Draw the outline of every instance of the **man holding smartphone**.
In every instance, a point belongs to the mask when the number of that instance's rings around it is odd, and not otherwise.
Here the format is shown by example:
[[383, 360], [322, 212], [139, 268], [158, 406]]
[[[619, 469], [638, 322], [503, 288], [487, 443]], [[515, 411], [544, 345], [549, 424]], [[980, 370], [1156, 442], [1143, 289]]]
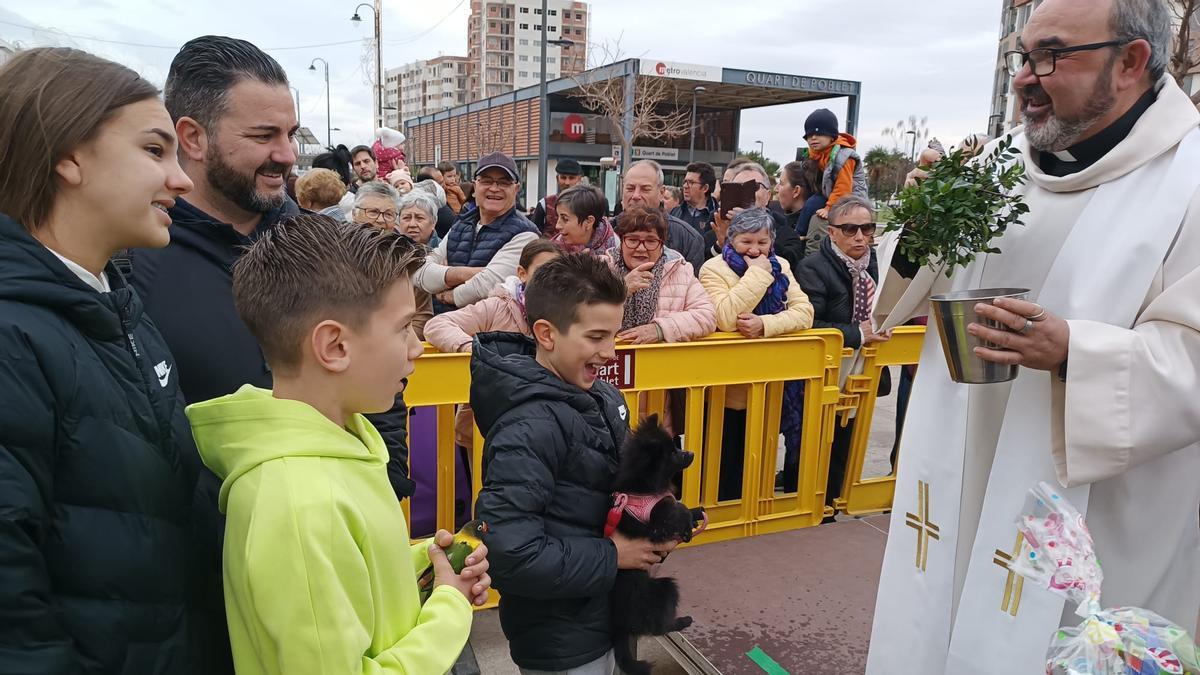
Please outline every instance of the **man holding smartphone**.
[[[705, 235], [705, 246], [706, 258], [719, 256], [724, 245], [729, 224], [738, 213], [750, 207], [767, 207], [771, 197], [771, 181], [766, 171], [760, 164], [749, 162], [738, 165], [732, 170], [727, 170], [726, 175], [729, 179], [722, 183], [718, 202], [719, 206], [714, 214], [712, 226]], [[772, 212], [775, 223], [775, 248], [778, 255], [786, 259], [793, 269], [797, 269], [805, 254], [805, 243], [787, 223], [785, 219]]]

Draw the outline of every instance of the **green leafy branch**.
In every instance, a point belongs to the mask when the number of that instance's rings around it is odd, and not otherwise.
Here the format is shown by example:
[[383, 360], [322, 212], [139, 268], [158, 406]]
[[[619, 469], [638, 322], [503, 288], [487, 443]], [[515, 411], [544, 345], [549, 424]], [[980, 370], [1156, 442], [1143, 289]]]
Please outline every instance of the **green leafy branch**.
[[1007, 136], [986, 156], [972, 161], [961, 149], [954, 151], [931, 167], [926, 178], [901, 192], [898, 205], [893, 211], [894, 219], [886, 231], [903, 229], [898, 251], [914, 263], [924, 263], [935, 269], [942, 265], [948, 277], [956, 267], [968, 265], [979, 253], [1000, 253], [991, 241], [1004, 234], [1010, 225], [1023, 225], [1021, 217], [1030, 210], [1022, 196], [1014, 193], [1015, 188], [1025, 182], [1025, 170], [1011, 136]]

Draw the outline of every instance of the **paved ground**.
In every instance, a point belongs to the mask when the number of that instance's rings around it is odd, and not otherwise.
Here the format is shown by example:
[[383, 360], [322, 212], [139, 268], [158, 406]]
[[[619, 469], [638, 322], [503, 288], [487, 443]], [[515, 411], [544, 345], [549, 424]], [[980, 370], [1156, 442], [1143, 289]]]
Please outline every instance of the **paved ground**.
[[[684, 604], [689, 597], [703, 597], [705, 606], [689, 607], [698, 624], [684, 633], [726, 674], [760, 672], [742, 654], [757, 643], [792, 673], [846, 673], [862, 671], [887, 523], [886, 516], [860, 520], [839, 517], [839, 523], [792, 532], [704, 546], [677, 552], [667, 564], [676, 570], [664, 570], [684, 578]], [[736, 579], [739, 559], [748, 564], [771, 550], [788, 550], [797, 561], [796, 571], [771, 580], [759, 579], [755, 587], [786, 594], [785, 609], [769, 612], [740, 590], [736, 599], [713, 603], [714, 589], [741, 586], [721, 583], [721, 579]], [[510, 658], [495, 609], [476, 613], [470, 640], [481, 675], [517, 675], [518, 671]], [[865, 477], [887, 476], [891, 470], [889, 458], [894, 438], [897, 369], [892, 368], [893, 393], [877, 402], [864, 472]], [[643, 639], [639, 646], [639, 656], [654, 664], [654, 675], [684, 675], [685, 671], [653, 640]], [[778, 462], [782, 467], [782, 443]]]
[[[494, 609], [476, 613], [472, 629], [470, 644], [474, 650], [480, 673], [484, 675], [518, 675], [518, 670], [509, 657], [507, 643], [501, 631], [498, 616], [498, 611]], [[655, 675], [685, 675], [686, 671], [677, 664], [654, 640], [642, 640], [639, 646], [639, 657], [653, 663]]]

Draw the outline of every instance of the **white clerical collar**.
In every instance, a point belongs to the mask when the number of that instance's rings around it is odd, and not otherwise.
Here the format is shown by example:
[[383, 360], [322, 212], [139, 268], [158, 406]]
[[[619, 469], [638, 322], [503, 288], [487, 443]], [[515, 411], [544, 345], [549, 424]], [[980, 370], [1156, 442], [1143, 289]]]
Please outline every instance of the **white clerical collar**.
[[1061, 150], [1049, 153], [1051, 154], [1061, 161], [1066, 162], [1074, 162], [1078, 160], [1068, 151], [1066, 150]]
[[66, 267], [78, 277], [83, 282], [98, 292], [103, 293], [111, 292], [111, 288], [106, 274], [103, 270], [98, 277], [83, 267], [54, 250], [47, 247], [47, 249], [62, 261]]

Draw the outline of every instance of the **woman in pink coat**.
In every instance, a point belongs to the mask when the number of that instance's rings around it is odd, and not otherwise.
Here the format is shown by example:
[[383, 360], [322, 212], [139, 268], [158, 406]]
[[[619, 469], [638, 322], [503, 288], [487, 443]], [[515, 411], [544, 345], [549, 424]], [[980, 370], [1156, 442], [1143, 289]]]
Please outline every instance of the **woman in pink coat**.
[[692, 266], [677, 252], [664, 246], [668, 228], [665, 214], [661, 210], [636, 207], [621, 213], [616, 230], [621, 243], [608, 251], [609, 262], [625, 277], [627, 292], [623, 321], [618, 339], [636, 344], [669, 343], [692, 341], [708, 335], [716, 330], [716, 316], [713, 303], [693, 272]]
[[[530, 332], [526, 319], [523, 297], [525, 285], [539, 266], [561, 255], [561, 248], [547, 239], [536, 239], [525, 246], [520, 257], [516, 276], [509, 277], [493, 289], [489, 297], [456, 310], [435, 316], [425, 324], [424, 333], [425, 340], [442, 352], [471, 352], [474, 334], [493, 331], [518, 332], [528, 336]], [[469, 406], [464, 405], [460, 408], [455, 421], [455, 443], [463, 448], [471, 445], [473, 418]]]
[[[676, 251], [664, 246], [669, 225], [662, 210], [635, 207], [621, 213], [616, 229], [620, 244], [608, 251], [609, 262], [625, 277], [627, 293], [622, 324], [618, 339], [634, 344], [672, 343], [696, 340], [716, 331], [716, 316], [713, 303], [694, 274], [692, 266]], [[682, 419], [684, 397], [669, 391], [666, 395], [662, 422], [669, 432], [674, 433], [674, 420]], [[645, 411], [648, 398], [643, 394], [640, 398], [640, 407]]]

